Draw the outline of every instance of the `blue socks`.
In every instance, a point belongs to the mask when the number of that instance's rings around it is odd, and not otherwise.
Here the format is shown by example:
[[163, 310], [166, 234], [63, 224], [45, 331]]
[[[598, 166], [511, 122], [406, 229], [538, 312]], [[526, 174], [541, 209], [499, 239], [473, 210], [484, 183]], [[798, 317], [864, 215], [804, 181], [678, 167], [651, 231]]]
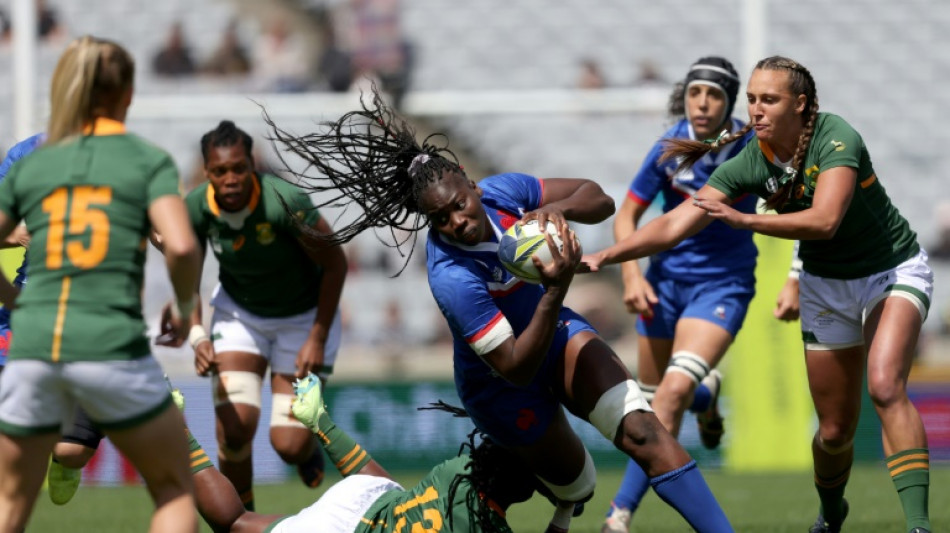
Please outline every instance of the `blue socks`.
[[698, 533], [708, 533], [733, 532], [733, 528], [713, 495], [696, 465], [695, 461], [691, 461], [682, 467], [651, 479], [650, 483], [660, 498], [680, 513]]
[[712, 400], [712, 394], [709, 388], [704, 384], [700, 382], [695, 391], [693, 401], [688, 410], [694, 413], [701, 413], [706, 411], [710, 408]]
[[636, 509], [650, 486], [650, 481], [643, 469], [632, 459], [628, 461], [625, 473], [618, 491], [613, 500], [613, 506], [632, 510]]

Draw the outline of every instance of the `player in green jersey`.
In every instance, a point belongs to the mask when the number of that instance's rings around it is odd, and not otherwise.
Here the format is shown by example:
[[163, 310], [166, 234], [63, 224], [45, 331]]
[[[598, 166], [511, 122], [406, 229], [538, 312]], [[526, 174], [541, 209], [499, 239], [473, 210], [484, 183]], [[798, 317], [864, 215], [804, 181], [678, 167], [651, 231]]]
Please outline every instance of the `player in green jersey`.
[[301, 233], [300, 224], [326, 235], [333, 230], [304, 193], [289, 183], [273, 175], [254, 172], [251, 137], [228, 120], [201, 138], [201, 146], [208, 182], [196, 188], [186, 198], [191, 222], [200, 242], [212, 250], [219, 263], [219, 283], [209, 304], [214, 308], [210, 337], [203, 328], [198, 312], [190, 339], [196, 355], [196, 369], [200, 375], [212, 375], [221, 471], [231, 480], [249, 509], [253, 509], [252, 474], [252, 442], [260, 416], [262, 380], [269, 366], [271, 371], [272, 405], [269, 439], [284, 462], [295, 465], [307, 486], [316, 487], [323, 477], [322, 453], [311, 432], [291, 416], [292, 382], [312, 372], [324, 379], [331, 373], [341, 337], [339, 301], [347, 269], [346, 258], [340, 246], [329, 246]]
[[[513, 453], [484, 437], [477, 445], [472, 441], [462, 447], [468, 452], [438, 464], [414, 487], [407, 489], [400, 486], [359, 444], [332, 421], [323, 402], [319, 379], [312, 374], [295, 385], [296, 399], [293, 403], [293, 412], [317, 437], [344, 477], [313, 504], [294, 515], [264, 515], [244, 510], [236, 493], [225, 477], [214, 469], [195, 440], [190, 437], [198, 510], [215, 531], [298, 533], [317, 531], [324, 533], [369, 533], [427, 531], [450, 531], [462, 533], [510, 533], [511, 529], [505, 520], [505, 511], [512, 504], [525, 501], [544, 487], [533, 474]], [[549, 526], [548, 532], [563, 531]]]
[[18, 330], [0, 384], [0, 531], [24, 530], [43, 479], [49, 454], [78, 404], [142, 474], [156, 508], [151, 521], [151, 531], [198, 531], [183, 420], [163, 383], [161, 367], [151, 355], [140, 306], [146, 238], [152, 226], [165, 237], [166, 260], [177, 301], [168, 327], [171, 338], [186, 338], [200, 269], [198, 249], [181, 196], [176, 168], [168, 154], [125, 130], [124, 122], [133, 93], [134, 61], [127, 51], [113, 42], [86, 36], [71, 42], [60, 58], [52, 78], [50, 117], [45, 145], [14, 165], [0, 189], [0, 241], [22, 220], [33, 239], [27, 252], [30, 279], [21, 293], [0, 275], [0, 301], [13, 311], [12, 328]]
[[[652, 222], [631, 237], [582, 260], [593, 271], [607, 264], [636, 259], [668, 248], [715, 220], [775, 237], [800, 239], [800, 310], [807, 374], [820, 425], [812, 443], [816, 484], [821, 509], [811, 533], [838, 532], [849, 510], [843, 495], [853, 460], [853, 442], [859, 413], [862, 382], [866, 371], [869, 393], [881, 422], [886, 462], [903, 508], [908, 532], [928, 532], [929, 454], [922, 420], [907, 395], [907, 381], [917, 340], [932, 297], [933, 274], [913, 232], [890, 200], [875, 173], [861, 136], [837, 115], [819, 113], [815, 81], [805, 66], [785, 57], [769, 57], [757, 63], [747, 87], [749, 125], [759, 140], [719, 167], [693, 199]], [[672, 139], [667, 148], [668, 157], [682, 157], [684, 166], [746, 133], [745, 129], [710, 144]], [[779, 215], [740, 214], [729, 205], [747, 193], [760, 195]]]

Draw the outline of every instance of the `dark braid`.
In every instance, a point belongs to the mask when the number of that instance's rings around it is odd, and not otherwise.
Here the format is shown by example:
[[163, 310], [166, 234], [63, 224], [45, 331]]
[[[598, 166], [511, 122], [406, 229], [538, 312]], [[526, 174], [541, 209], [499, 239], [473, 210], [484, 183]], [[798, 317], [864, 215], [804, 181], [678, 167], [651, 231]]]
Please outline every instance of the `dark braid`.
[[[453, 171], [464, 175], [455, 155], [447, 147], [447, 137], [442, 134], [431, 134], [418, 144], [412, 127], [384, 103], [375, 85], [371, 90], [372, 102], [368, 107], [361, 94], [361, 109], [347, 113], [335, 121], [321, 123], [322, 131], [298, 136], [278, 127], [265, 111], [264, 118], [271, 130], [270, 140], [283, 146], [277, 151], [288, 170], [296, 179], [298, 187], [310, 193], [330, 193], [331, 197], [315, 207], [340, 207], [345, 211], [354, 206], [360, 210], [355, 219], [323, 238], [334, 244], [344, 244], [368, 228], [384, 228], [390, 231], [393, 244], [383, 243], [398, 248], [411, 239], [414, 245], [417, 232], [427, 226], [428, 220], [419, 207], [421, 195], [430, 184], [442, 178], [443, 171]], [[281, 151], [297, 155], [308, 163], [302, 171], [292, 170], [283, 159]], [[396, 229], [408, 232], [408, 236], [397, 236]], [[405, 264], [412, 255], [411, 247]], [[415, 159], [423, 154], [428, 157]]]
[[773, 56], [757, 62], [756, 69], [771, 70], [784, 70], [788, 72], [789, 80], [789, 90], [793, 96], [804, 94], [806, 98], [805, 112], [803, 116], [803, 128], [790, 166], [795, 172], [793, 178], [780, 186], [777, 191], [770, 196], [766, 202], [766, 207], [777, 210], [784, 206], [790, 197], [795, 185], [798, 180], [803, 178], [803, 171], [802, 166], [813, 135], [819, 108], [816, 85], [810, 72], [801, 64], [791, 59], [779, 56]]
[[[489, 506], [488, 499], [496, 497], [499, 492], [510, 488], [514, 481], [513, 475], [521, 470], [533, 486], [540, 485], [532, 473], [525, 468], [522, 461], [510, 451], [496, 443], [488, 436], [476, 429], [468, 435], [468, 441], [461, 444], [458, 455], [468, 454], [470, 458], [468, 473], [458, 474], [450, 483], [448, 495], [448, 531], [454, 531], [454, 515], [451, 511], [462, 484], [467, 483], [470, 487], [463, 491], [464, 503], [471, 517], [470, 524], [470, 532], [480, 532], [491, 533], [508, 531], [505, 521]], [[468, 416], [463, 409], [447, 404], [441, 400], [419, 410], [440, 410], [448, 412], [457, 417]], [[476, 444], [476, 439], [481, 441]]]
[[204, 161], [207, 162], [211, 148], [222, 147], [229, 147], [240, 143], [244, 149], [247, 156], [253, 161], [252, 152], [253, 140], [247, 133], [236, 126], [235, 123], [229, 120], [222, 120], [215, 129], [208, 132], [202, 136], [200, 143], [201, 150]]
[[718, 139], [714, 143], [710, 143], [683, 138], [667, 138], [662, 141], [664, 148], [659, 160], [660, 164], [671, 159], [680, 158], [680, 162], [677, 166], [675, 172], [678, 173], [691, 167], [709, 152], [716, 152], [726, 145], [744, 137], [752, 129], [753, 125], [751, 122], [735, 132], [727, 133]]

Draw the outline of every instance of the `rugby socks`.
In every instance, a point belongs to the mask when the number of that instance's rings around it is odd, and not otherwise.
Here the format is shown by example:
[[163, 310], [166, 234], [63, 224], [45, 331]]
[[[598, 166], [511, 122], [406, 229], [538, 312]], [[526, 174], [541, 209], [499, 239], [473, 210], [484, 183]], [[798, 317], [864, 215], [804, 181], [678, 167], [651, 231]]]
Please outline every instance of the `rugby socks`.
[[632, 511], [636, 509], [650, 486], [650, 481], [647, 475], [641, 467], [634, 460], [628, 460], [627, 467], [619, 488], [613, 500], [613, 505], [618, 508], [628, 509]]
[[206, 453], [201, 446], [186, 427], [185, 432], [189, 447], [189, 457], [190, 467], [192, 475], [196, 474], [206, 468], [213, 467], [213, 465]]
[[846, 485], [850, 475], [851, 467], [850, 465], [843, 471], [828, 477], [820, 475], [816, 471], [814, 479], [815, 484], [821, 505], [821, 512], [826, 522], [833, 523], [840, 523], [844, 518], [845, 513], [844, 508], [844, 493]]
[[324, 409], [319, 415], [315, 432], [328, 455], [342, 475], [346, 476], [358, 473], [362, 468], [372, 460], [372, 456], [344, 431], [338, 428]]
[[733, 528], [710, 490], [697, 466], [694, 460], [679, 468], [651, 479], [650, 483], [659, 497], [673, 508], [699, 533], [708, 533], [733, 532]]
[[694, 413], [702, 413], [706, 411], [711, 407], [712, 397], [712, 393], [706, 384], [700, 383], [697, 387], [694, 393], [694, 397], [692, 403], [688, 410]]
[[916, 448], [902, 451], [886, 458], [886, 464], [895, 487], [898, 493], [906, 520], [906, 527], [909, 531], [917, 527], [931, 529], [928, 506], [929, 494], [929, 450], [925, 448]]

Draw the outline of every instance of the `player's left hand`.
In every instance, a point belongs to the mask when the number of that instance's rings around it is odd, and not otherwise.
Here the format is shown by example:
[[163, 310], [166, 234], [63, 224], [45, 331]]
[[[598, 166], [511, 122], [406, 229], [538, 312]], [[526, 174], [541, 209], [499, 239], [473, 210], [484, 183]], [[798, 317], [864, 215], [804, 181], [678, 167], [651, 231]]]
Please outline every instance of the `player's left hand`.
[[318, 375], [324, 363], [325, 353], [324, 354], [325, 344], [312, 337], [308, 337], [298, 352], [296, 360], [296, 369], [295, 377], [301, 379], [307, 376], [311, 373]]
[[559, 237], [564, 246], [559, 250], [551, 235], [546, 233], [545, 238], [553, 259], [548, 263], [543, 263], [536, 255], [532, 256], [532, 260], [540, 275], [542, 284], [546, 287], [568, 287], [580, 262], [582, 253], [580, 245], [573, 232], [565, 221], [559, 228]]
[[779, 293], [773, 315], [778, 319], [784, 321], [793, 321], [798, 319], [800, 315], [799, 298], [799, 283], [797, 278], [789, 277]]
[[740, 229], [747, 229], [746, 218], [748, 214], [737, 211], [729, 205], [717, 200], [713, 200], [696, 196], [694, 196], [692, 200], [694, 206], [698, 207], [706, 211], [706, 215], [722, 221], [733, 228]]
[[191, 321], [191, 316], [179, 316], [172, 311], [172, 306], [177, 304], [174, 302], [169, 302], [164, 307], [161, 314], [160, 332], [156, 340], [157, 345], [173, 347], [181, 347], [187, 339]]
[[562, 210], [553, 206], [542, 206], [536, 210], [525, 213], [520, 222], [524, 224], [532, 220], [537, 220], [540, 228], [546, 228], [546, 222], [552, 222], [558, 228], [568, 223]]

